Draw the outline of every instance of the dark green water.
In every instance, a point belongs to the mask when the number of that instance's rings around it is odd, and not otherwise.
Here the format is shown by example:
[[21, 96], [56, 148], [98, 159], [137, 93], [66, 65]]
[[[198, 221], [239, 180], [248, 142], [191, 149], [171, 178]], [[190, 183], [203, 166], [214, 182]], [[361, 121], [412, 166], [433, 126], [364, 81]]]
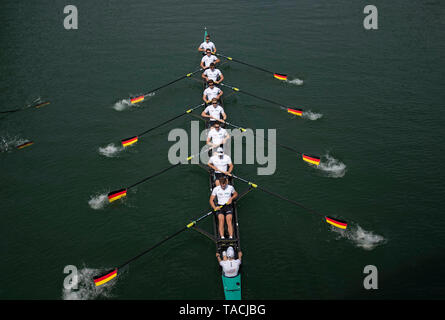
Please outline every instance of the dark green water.
[[[233, 122], [254, 128], [278, 128], [278, 141], [304, 151], [335, 159], [340, 163], [329, 172], [309, 167], [287, 150], [277, 149], [277, 170], [273, 176], [256, 176], [256, 165], [238, 165], [235, 172], [321, 212], [349, 220], [351, 230], [346, 234], [335, 233], [319, 217], [256, 190], [238, 204], [243, 252], [243, 299], [401, 299], [444, 298], [444, 276], [445, 221], [440, 203], [444, 194], [444, 170], [442, 165], [444, 81], [444, 2], [432, 1], [374, 1], [379, 11], [379, 30], [367, 31], [362, 26], [364, 2], [342, 1], [214, 2], [210, 8], [201, 2], [97, 1], [75, 2], [79, 11], [79, 30], [66, 31], [63, 27], [63, 1], [3, 1], [0, 5], [2, 49], [0, 53], [0, 111], [23, 106], [38, 97], [52, 102], [45, 108], [13, 114], [1, 120], [2, 151], [0, 155], [1, 232], [0, 299], [116, 298], [121, 299], [224, 299], [213, 243], [194, 232], [184, 233], [138, 261], [113, 286], [97, 291], [85, 284], [89, 276], [125, 261], [208, 210], [208, 183], [205, 171], [195, 166], [182, 166], [132, 190], [126, 200], [95, 210], [89, 204], [90, 198], [132, 183], [169, 165], [166, 155], [172, 142], [167, 141], [168, 132], [175, 127], [190, 130], [190, 118], [185, 117], [144, 137], [138, 145], [111, 158], [98, 153], [100, 148], [147, 129], [200, 102], [201, 86], [188, 79], [160, 91], [138, 107], [115, 111], [116, 103], [132, 94], [145, 92], [197, 68], [196, 49], [203, 37], [203, 29], [206, 25], [219, 51], [304, 81], [304, 85], [282, 83], [265, 74], [234, 63], [221, 68], [228, 82], [256, 94], [323, 115], [319, 120], [295, 119], [271, 105], [240, 94], [226, 100], [226, 111]], [[64, 266], [76, 265], [82, 273], [80, 291], [63, 292]], [[379, 290], [363, 290], [363, 267], [374, 264], [379, 270]], [[24, 138], [34, 140], [34, 146], [18, 151], [10, 147]], [[210, 219], [200, 226], [211, 229]], [[344, 163], [346, 170], [334, 171]], [[246, 187], [238, 182], [239, 192]]]

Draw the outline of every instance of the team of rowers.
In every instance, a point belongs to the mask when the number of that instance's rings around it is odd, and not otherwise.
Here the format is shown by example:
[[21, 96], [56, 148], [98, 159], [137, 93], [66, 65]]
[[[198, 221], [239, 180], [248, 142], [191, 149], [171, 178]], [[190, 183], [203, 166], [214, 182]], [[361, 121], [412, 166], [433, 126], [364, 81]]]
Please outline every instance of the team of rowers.
[[[234, 233], [232, 221], [233, 213], [233, 201], [237, 198], [238, 194], [233, 186], [228, 184], [227, 176], [231, 176], [234, 167], [229, 155], [225, 154], [223, 148], [226, 142], [230, 139], [230, 135], [222, 126], [225, 122], [227, 116], [223, 108], [219, 102], [223, 92], [218, 86], [224, 79], [223, 73], [215, 66], [221, 61], [215, 56], [216, 48], [211, 40], [208, 34], [205, 40], [198, 48], [199, 52], [205, 53], [201, 61], [201, 67], [204, 71], [201, 76], [207, 82], [207, 88], [204, 90], [202, 98], [206, 105], [206, 107], [200, 116], [209, 121], [210, 129], [208, 132], [206, 144], [212, 149], [217, 151], [210, 158], [207, 165], [214, 171], [215, 179], [215, 187], [212, 191], [209, 201], [210, 205], [216, 212], [218, 219], [218, 231], [221, 239], [225, 239], [224, 232], [224, 224], [227, 223], [229, 239], [233, 239]], [[233, 247], [228, 247], [227, 251], [222, 252], [223, 256], [221, 259], [219, 253], [215, 254], [221, 266], [226, 277], [233, 277], [237, 275], [241, 261], [242, 252], [239, 250], [237, 259], [235, 259], [235, 253]]]

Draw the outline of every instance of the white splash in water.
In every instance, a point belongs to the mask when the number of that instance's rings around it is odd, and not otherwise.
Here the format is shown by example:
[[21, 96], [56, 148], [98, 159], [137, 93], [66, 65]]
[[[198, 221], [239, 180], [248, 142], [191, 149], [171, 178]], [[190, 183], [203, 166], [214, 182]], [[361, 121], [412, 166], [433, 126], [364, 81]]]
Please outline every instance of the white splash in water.
[[128, 99], [124, 99], [115, 103], [113, 107], [116, 111], [123, 111], [127, 109], [131, 106], [130, 100]]
[[85, 267], [78, 271], [78, 278], [77, 289], [68, 289], [64, 288], [62, 292], [62, 296], [63, 300], [90, 300], [99, 298], [103, 297], [108, 298], [112, 298], [111, 294], [111, 290], [115, 282], [111, 281], [98, 287], [95, 286], [93, 279], [93, 277], [106, 271], [107, 270], [102, 270], [87, 268]]
[[99, 194], [101, 195], [92, 196], [88, 203], [91, 208], [96, 210], [100, 210], [104, 208], [108, 202], [108, 199], [107, 194]]
[[0, 152], [6, 152], [10, 151], [14, 149], [18, 146], [26, 142], [30, 141], [30, 140], [18, 137], [18, 136], [11, 137], [8, 135], [4, 136], [0, 136]]
[[383, 236], [376, 234], [371, 231], [367, 231], [357, 225], [357, 226], [348, 227], [348, 229], [344, 230], [332, 226], [331, 230], [336, 232], [341, 238], [345, 238], [353, 242], [356, 246], [365, 250], [373, 250], [374, 248], [387, 242], [387, 241]]
[[318, 166], [314, 167], [322, 171], [327, 174], [326, 175], [327, 177], [336, 178], [341, 178], [345, 175], [346, 171], [346, 165], [340, 161], [332, 157], [328, 154], [326, 154]]
[[303, 115], [303, 118], [311, 120], [316, 120], [320, 119], [323, 115], [323, 114], [313, 112], [309, 110], [308, 111], [304, 111], [302, 117]]
[[300, 79], [296, 78], [291, 80], [286, 80], [286, 82], [291, 84], [299, 86], [303, 85], [304, 81]]
[[100, 154], [109, 158], [115, 157], [118, 156], [119, 153], [125, 149], [121, 146], [116, 146], [113, 142], [105, 147], [99, 147], [98, 151], [99, 151]]
[[[115, 109], [117, 111], [123, 111], [129, 109], [129, 108], [134, 106], [136, 107], [140, 105], [140, 103], [138, 103], [132, 104], [130, 100], [131, 99], [122, 99], [114, 104], [113, 109]], [[147, 95], [146, 94], [144, 101], [153, 96], [157, 93], [153, 92]]]

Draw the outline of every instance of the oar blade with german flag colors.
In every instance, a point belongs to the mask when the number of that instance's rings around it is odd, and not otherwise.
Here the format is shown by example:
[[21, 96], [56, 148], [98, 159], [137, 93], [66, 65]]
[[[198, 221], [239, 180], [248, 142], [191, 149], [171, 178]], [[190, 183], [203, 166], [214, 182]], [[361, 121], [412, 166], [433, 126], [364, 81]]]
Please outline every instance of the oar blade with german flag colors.
[[18, 149], [22, 149], [25, 148], [34, 144], [34, 142], [32, 141], [28, 141], [26, 142], [21, 144], [15, 147]]
[[303, 161], [304, 161], [311, 164], [318, 166], [320, 163], [321, 159], [319, 157], [311, 155], [308, 155], [303, 153], [302, 156]]
[[144, 101], [145, 97], [144, 95], [138, 95], [140, 96], [131, 97], [130, 99], [130, 103], [133, 104], [134, 104]]
[[287, 75], [278, 73], [274, 73], [274, 78], [275, 78], [282, 81], [286, 81], [287, 79]]
[[348, 222], [339, 219], [335, 219], [331, 217], [327, 216], [325, 218], [327, 223], [332, 225], [338, 228], [342, 229], [346, 229], [348, 224], [346, 223]]
[[117, 200], [127, 196], [127, 188], [122, 188], [124, 189], [121, 189], [108, 193], [107, 198], [108, 196], [109, 203], [111, 203]]
[[97, 276], [93, 278], [96, 287], [97, 287], [102, 285], [117, 277], [118, 273], [118, 269], [116, 268], [112, 270], [111, 270], [104, 274], [100, 275]]
[[303, 111], [302, 109], [294, 108], [287, 108], [287, 112], [294, 115], [302, 117], [301, 116], [303, 115]]
[[138, 136], [135, 136], [121, 140], [121, 143], [123, 147], [127, 147], [137, 142], [138, 140]]

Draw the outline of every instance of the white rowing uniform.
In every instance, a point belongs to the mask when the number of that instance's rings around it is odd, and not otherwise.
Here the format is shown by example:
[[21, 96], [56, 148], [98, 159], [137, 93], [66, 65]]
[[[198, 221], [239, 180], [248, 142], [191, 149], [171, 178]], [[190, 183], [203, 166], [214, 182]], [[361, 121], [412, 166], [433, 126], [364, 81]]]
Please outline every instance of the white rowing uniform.
[[208, 42], [204, 41], [199, 47], [199, 48], [204, 49], [205, 52], [208, 48], [209, 50], [210, 48], [211, 52], [215, 52], [215, 47], [214, 43], [210, 41]]
[[225, 189], [224, 189], [220, 186], [216, 186], [213, 190], [212, 192], [212, 196], [216, 196], [218, 205], [223, 205], [227, 203], [230, 198], [231, 198], [235, 191], [234, 187], [231, 185], [229, 185], [227, 184]]
[[235, 259], [237, 260], [223, 260], [219, 263], [223, 270], [224, 276], [229, 277], [234, 277], [238, 275], [239, 269], [240, 264], [241, 266], [241, 260], [239, 259]]
[[203, 94], [208, 97], [206, 98], [211, 101], [213, 98], [217, 98], [221, 91], [218, 87], [214, 86], [213, 89], [209, 87], [204, 90]]
[[220, 155], [216, 154], [209, 158], [209, 163], [214, 165], [219, 171], [215, 171], [215, 173], [227, 172], [228, 168], [228, 166], [232, 163], [231, 159], [228, 155], [224, 154], [221, 160]]
[[213, 71], [211, 68], [209, 68], [204, 71], [204, 75], [208, 77], [209, 80], [217, 81], [218, 79], [222, 74], [220, 70], [215, 68]]
[[217, 57], [214, 55], [212, 55], [208, 56], [207, 54], [202, 58], [201, 62], [204, 62], [204, 66], [207, 67], [209, 67], [211, 63], [217, 61]]
[[222, 114], [224, 113], [224, 109], [219, 105], [218, 106], [217, 104], [215, 108], [213, 105], [214, 104], [207, 106], [204, 111], [206, 113], [213, 117], [213, 118], [221, 120], [222, 118]]
[[222, 143], [224, 139], [228, 134], [226, 130], [223, 128], [219, 127], [219, 130], [217, 130], [213, 127], [209, 130], [208, 137], [212, 138], [209, 140], [214, 144], [218, 145], [222, 144]]

